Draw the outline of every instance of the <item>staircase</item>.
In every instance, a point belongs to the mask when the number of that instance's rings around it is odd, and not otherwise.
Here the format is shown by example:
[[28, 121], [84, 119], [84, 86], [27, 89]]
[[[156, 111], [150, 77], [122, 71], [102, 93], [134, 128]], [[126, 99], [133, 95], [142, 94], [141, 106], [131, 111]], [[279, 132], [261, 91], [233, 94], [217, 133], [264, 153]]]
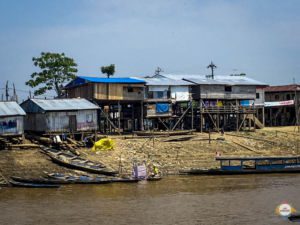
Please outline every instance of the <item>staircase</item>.
[[263, 122], [262, 124], [261, 122], [256, 116], [252, 115], [248, 115], [247, 119], [248, 118], [251, 119], [254, 123], [254, 119], [255, 121], [256, 128], [262, 129], [263, 128], [264, 128]]

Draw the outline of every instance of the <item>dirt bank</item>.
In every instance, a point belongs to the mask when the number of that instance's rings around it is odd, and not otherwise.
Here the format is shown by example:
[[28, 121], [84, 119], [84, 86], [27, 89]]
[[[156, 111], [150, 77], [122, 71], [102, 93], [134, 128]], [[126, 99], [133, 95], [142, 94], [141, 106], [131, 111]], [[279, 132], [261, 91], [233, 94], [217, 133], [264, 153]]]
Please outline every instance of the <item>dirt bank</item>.
[[[196, 168], [209, 168], [218, 166], [214, 159], [217, 151], [224, 156], [250, 156], [293, 155], [297, 155], [300, 148], [300, 136], [294, 127], [282, 127], [278, 128], [266, 128], [252, 132], [230, 132], [223, 135], [215, 133], [211, 135], [212, 140], [209, 144], [207, 133], [195, 133], [193, 137], [187, 141], [165, 142], [170, 138], [164, 137], [152, 139], [148, 138], [142, 139], [130, 139], [133, 137], [117, 136], [111, 136], [115, 143], [114, 150], [106, 151], [102, 151], [97, 153], [93, 152], [89, 149], [80, 149], [81, 155], [89, 159], [102, 162], [108, 166], [121, 171], [123, 173], [130, 175], [133, 161], [144, 162], [148, 163], [152, 162], [156, 164], [164, 174], [177, 174], [179, 169]], [[43, 171], [54, 172], [70, 172], [70, 171], [51, 162], [48, 157], [37, 150], [6, 150], [0, 152], [0, 172], [7, 178], [13, 175], [22, 176], [39, 176], [43, 175]]]

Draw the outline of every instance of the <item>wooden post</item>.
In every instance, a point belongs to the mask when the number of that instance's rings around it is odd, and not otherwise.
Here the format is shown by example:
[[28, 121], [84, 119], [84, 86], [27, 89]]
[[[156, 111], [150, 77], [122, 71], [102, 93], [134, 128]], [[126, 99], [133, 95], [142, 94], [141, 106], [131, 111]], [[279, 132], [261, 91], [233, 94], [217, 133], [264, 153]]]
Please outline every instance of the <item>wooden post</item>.
[[121, 108], [120, 101], [118, 101], [118, 132], [120, 132], [121, 124]]
[[256, 131], [256, 118], [254, 113], [253, 115], [253, 119], [254, 127], [254, 131]]
[[193, 100], [191, 100], [191, 111], [192, 109], [191, 116], [191, 128], [193, 131], [194, 127], [194, 111], [193, 104]]
[[272, 114], [272, 107], [270, 107], [270, 125], [272, 128], [273, 124], [272, 119], [273, 121]]
[[202, 134], [203, 130], [203, 121], [202, 106], [202, 102], [200, 99], [199, 103], [200, 113], [200, 131]]
[[263, 106], [262, 111], [262, 115], [263, 125], [265, 128], [265, 107]]
[[237, 98], [236, 100], [236, 131], [239, 132], [239, 109], [237, 101]]
[[141, 124], [140, 128], [143, 132], [144, 128], [144, 108], [143, 101], [141, 101], [141, 116], [140, 121], [141, 119]]

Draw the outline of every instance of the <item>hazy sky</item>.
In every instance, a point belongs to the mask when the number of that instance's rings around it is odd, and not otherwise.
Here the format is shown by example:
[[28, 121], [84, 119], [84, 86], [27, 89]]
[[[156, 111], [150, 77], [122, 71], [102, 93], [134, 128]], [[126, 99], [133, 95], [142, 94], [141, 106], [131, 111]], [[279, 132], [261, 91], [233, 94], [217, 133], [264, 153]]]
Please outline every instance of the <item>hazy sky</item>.
[[[238, 0], [213, 0], [153, 0], [149, 1], [137, 0], [42, 0], [0, 0], [0, 72], [1, 76], [0, 89], [2, 94], [6, 80], [15, 83], [18, 90], [26, 91], [30, 88], [24, 85], [25, 81], [29, 79], [31, 73], [38, 70], [32, 65], [32, 57], [38, 57], [42, 51], [63, 52], [68, 56], [74, 58], [78, 65], [78, 75], [92, 76], [101, 75], [99, 67], [113, 63], [116, 64], [116, 76], [141, 76], [154, 74], [155, 67], [159, 66], [167, 73], [188, 73], [204, 75], [210, 73], [206, 67], [212, 60], [218, 67], [215, 74], [222, 75], [244, 72], [250, 77], [269, 84], [288, 84], [293, 82], [293, 78], [300, 83], [300, 0], [250, 0], [246, 1]], [[26, 92], [17, 91], [25, 97]]]

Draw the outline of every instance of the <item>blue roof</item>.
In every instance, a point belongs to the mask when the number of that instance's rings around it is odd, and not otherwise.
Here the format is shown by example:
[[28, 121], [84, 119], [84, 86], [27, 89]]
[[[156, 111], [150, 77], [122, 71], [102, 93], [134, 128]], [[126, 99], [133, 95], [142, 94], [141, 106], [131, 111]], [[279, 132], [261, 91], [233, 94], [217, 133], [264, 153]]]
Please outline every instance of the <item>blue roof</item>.
[[146, 83], [146, 81], [132, 78], [125, 77], [123, 78], [115, 78], [117, 77], [111, 78], [95, 77], [79, 76], [65, 86], [66, 88], [71, 87], [77, 86], [83, 84], [91, 82], [92, 83], [109, 83], [134, 84], [142, 84]]

